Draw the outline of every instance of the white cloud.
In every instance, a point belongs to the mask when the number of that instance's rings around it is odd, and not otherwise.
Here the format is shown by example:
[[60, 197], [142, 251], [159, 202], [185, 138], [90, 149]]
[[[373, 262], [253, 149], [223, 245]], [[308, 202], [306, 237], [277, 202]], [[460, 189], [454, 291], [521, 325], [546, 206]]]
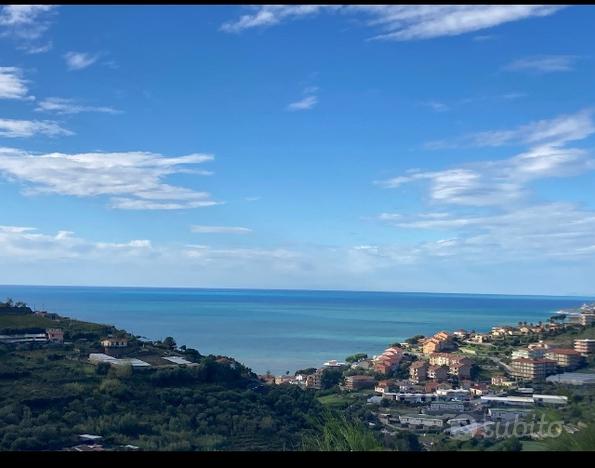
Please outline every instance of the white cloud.
[[577, 207], [570, 203], [557, 202], [516, 207], [504, 208], [496, 212], [458, 215], [444, 212], [434, 212], [408, 216], [399, 214], [383, 213], [378, 218], [397, 228], [455, 232], [454, 237], [447, 240], [426, 242], [416, 245], [415, 250], [419, 256], [454, 256], [460, 261], [471, 262], [492, 262], [528, 260], [537, 258], [546, 259], [581, 260], [592, 254], [591, 250], [595, 244], [595, 212]]
[[402, 41], [433, 38], [444, 36], [453, 36], [490, 28], [510, 22], [533, 17], [541, 17], [550, 15], [564, 7], [560, 6], [540, 5], [379, 5], [366, 6], [362, 5], [341, 6], [337, 5], [309, 5], [303, 6], [268, 5], [252, 8], [255, 13], [243, 15], [237, 20], [227, 22], [222, 25], [221, 31], [238, 33], [248, 29], [268, 27], [288, 21], [316, 16], [319, 12], [338, 13], [349, 15], [359, 15], [367, 18], [365, 24], [370, 27], [378, 28], [384, 32], [375, 36], [374, 39]]
[[32, 54], [45, 52], [51, 49], [51, 42], [39, 43], [38, 42], [49, 28], [50, 22], [49, 20], [56, 7], [51, 5], [5, 5], [0, 10], [0, 36], [12, 38], [19, 41], [19, 47], [27, 52]]
[[63, 230], [53, 234], [40, 233], [36, 228], [13, 226], [0, 226], [0, 257], [6, 261], [10, 258], [14, 258], [24, 262], [71, 260], [81, 259], [97, 261], [120, 261], [135, 257], [151, 255], [154, 251], [149, 240], [134, 240], [125, 243], [93, 242], [76, 237], [72, 232]]
[[536, 121], [510, 130], [484, 131], [465, 135], [454, 140], [441, 140], [428, 142], [423, 146], [428, 149], [439, 149], [463, 147], [496, 147], [511, 144], [543, 144], [550, 143], [558, 145], [575, 140], [582, 140], [595, 132], [595, 127], [592, 120], [592, 110], [586, 109], [573, 114], [562, 115], [553, 119]]
[[208, 234], [214, 233], [221, 234], [247, 234], [252, 232], [252, 229], [244, 227], [226, 226], [220, 226], [198, 225], [191, 226], [191, 230], [193, 233]]
[[510, 131], [488, 132], [473, 135], [467, 139], [477, 146], [498, 146], [515, 141], [531, 145], [527, 151], [506, 159], [500, 160], [470, 163], [462, 167], [438, 171], [411, 171], [407, 174], [375, 183], [386, 188], [398, 188], [404, 184], [419, 181], [429, 181], [429, 196], [433, 202], [472, 206], [504, 205], [524, 197], [527, 193], [526, 186], [529, 182], [542, 178], [571, 176], [595, 168], [595, 164], [587, 151], [576, 148], [569, 148], [564, 146], [569, 142], [586, 138], [595, 132], [595, 126], [588, 111], [581, 111], [576, 114], [535, 122]]
[[450, 108], [448, 105], [442, 102], [434, 100], [429, 100], [431, 101], [425, 101], [420, 104], [431, 109], [436, 112], [444, 112], [449, 110]]
[[546, 73], [572, 71], [579, 57], [571, 55], [544, 55], [542, 56], [536, 56], [519, 59], [510, 63], [504, 67], [505, 70], [514, 71], [527, 71], [541, 73]]
[[27, 82], [23, 79], [21, 70], [16, 67], [0, 67], [0, 99], [29, 99], [28, 93]]
[[318, 101], [317, 96], [310, 95], [303, 98], [288, 105], [287, 110], [292, 111], [309, 110], [313, 108], [317, 105]]
[[57, 114], [76, 114], [84, 112], [94, 112], [116, 114], [122, 112], [111, 107], [103, 106], [91, 106], [79, 104], [75, 101], [76, 100], [56, 97], [49, 97], [38, 102], [37, 108], [34, 110], [38, 111], [53, 112]]
[[290, 20], [313, 15], [324, 9], [330, 8], [328, 6], [318, 5], [296, 5], [292, 6], [286, 5], [266, 5], [268, 6], [257, 7], [257, 11], [253, 15], [248, 14], [242, 16], [237, 20], [224, 23], [221, 27], [222, 31], [234, 33], [240, 32], [247, 29], [270, 26], [278, 24], [285, 20]]
[[99, 153], [63, 154], [64, 153], [33, 154], [10, 148], [0, 148], [0, 172], [10, 179], [25, 183], [25, 194], [57, 194], [84, 197], [110, 196], [112, 207], [122, 209], [158, 209], [169, 210], [201, 207], [214, 205], [220, 203], [211, 199], [209, 193], [196, 191], [191, 189], [167, 184], [162, 180], [171, 175], [189, 171], [197, 175], [202, 172], [186, 168], [213, 160], [212, 155], [194, 154], [178, 157], [165, 157], [159, 154], [142, 152]]
[[18, 137], [31, 137], [37, 135], [44, 135], [52, 137], [66, 135], [73, 135], [73, 132], [63, 128], [53, 121], [24, 120], [0, 119], [0, 136], [13, 138]]
[[68, 69], [72, 71], [81, 70], [88, 67], [97, 61], [100, 55], [92, 55], [88, 53], [84, 52], [77, 52], [69, 51], [64, 56]]

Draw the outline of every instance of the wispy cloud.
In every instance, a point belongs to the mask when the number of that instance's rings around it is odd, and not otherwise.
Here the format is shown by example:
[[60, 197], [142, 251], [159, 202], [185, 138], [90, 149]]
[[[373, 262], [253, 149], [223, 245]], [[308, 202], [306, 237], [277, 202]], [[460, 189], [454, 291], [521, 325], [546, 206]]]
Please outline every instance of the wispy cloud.
[[544, 55], [542, 56], [538, 56], [528, 57], [516, 60], [506, 65], [503, 69], [510, 71], [528, 71], [542, 74], [546, 73], [572, 71], [580, 57], [572, 55]]
[[69, 51], [64, 56], [68, 69], [72, 71], [81, 70], [90, 66], [98, 60], [99, 56], [98, 54], [93, 55], [85, 52], [77, 52]]
[[317, 94], [319, 90], [318, 86], [308, 85], [303, 89], [302, 94], [304, 96], [300, 99], [289, 104], [286, 109], [289, 111], [298, 111], [309, 110], [315, 107], [318, 103], [318, 98]]
[[417, 255], [436, 256], [447, 256], [471, 262], [486, 261], [494, 262], [542, 258], [571, 260], [585, 258], [595, 253], [595, 212], [580, 208], [570, 203], [558, 203], [536, 204], [528, 206], [504, 208], [498, 212], [460, 215], [444, 212], [432, 212], [409, 216], [389, 213], [380, 214], [379, 219], [397, 228], [454, 232], [454, 237], [440, 241], [421, 243], [415, 249]]
[[50, 26], [50, 18], [56, 7], [51, 5], [5, 5], [0, 10], [0, 36], [9, 37], [19, 41], [19, 47], [26, 52], [33, 54], [46, 52], [52, 48], [51, 41], [43, 43], [39, 42]]
[[69, 130], [63, 128], [55, 122], [51, 121], [26, 120], [0, 119], [0, 136], [13, 138], [20, 137], [31, 137], [37, 135], [44, 135], [53, 137], [60, 136], [73, 135], [74, 133]]
[[0, 148], [0, 173], [15, 181], [19, 181], [25, 184], [25, 194], [57, 194], [84, 197], [108, 196], [112, 207], [120, 209], [143, 210], [170, 210], [194, 208], [214, 205], [220, 203], [212, 200], [209, 193], [196, 191], [188, 188], [167, 184], [163, 180], [172, 174], [190, 171], [194, 174], [201, 174], [196, 170], [186, 168], [192, 166], [213, 160], [213, 156], [204, 154], [194, 154], [177, 157], [165, 157], [159, 154], [143, 152], [99, 153], [65, 154], [61, 153], [33, 154], [20, 150], [9, 148]]
[[420, 103], [422, 106], [427, 107], [431, 109], [436, 112], [444, 112], [450, 110], [450, 107], [446, 104], [442, 102], [434, 100], [429, 100], [431, 101], [424, 101]]
[[91, 106], [78, 103], [74, 100], [70, 99], [55, 97], [49, 97], [38, 102], [35, 111], [53, 112], [57, 114], [76, 114], [84, 112], [93, 112], [117, 114], [122, 112], [111, 107], [103, 106]]
[[478, 132], [469, 134], [450, 140], [437, 140], [425, 143], [424, 147], [428, 149], [440, 149], [464, 147], [495, 147], [513, 144], [532, 144], [553, 142], [559, 144], [571, 141], [583, 139], [593, 133], [592, 110], [586, 109], [574, 114], [564, 115], [552, 119], [548, 119], [532, 122], [513, 129]]
[[543, 178], [572, 176], [595, 168], [595, 164], [586, 150], [566, 147], [567, 143], [583, 139], [595, 133], [595, 126], [592, 120], [590, 111], [582, 111], [575, 114], [563, 116], [554, 119], [535, 122], [510, 131], [484, 132], [474, 135], [470, 141], [478, 146], [499, 146], [513, 142], [519, 142], [530, 146], [527, 151], [504, 160], [475, 162], [461, 167], [438, 171], [411, 171], [407, 174], [375, 183], [386, 188], [398, 188], [405, 184], [418, 181], [429, 181], [429, 195], [432, 202], [458, 205], [477, 206], [504, 205], [526, 196], [526, 185], [531, 181]]
[[21, 69], [16, 67], [0, 67], [0, 99], [31, 99], [28, 95], [27, 81], [23, 78]]
[[318, 102], [317, 96], [313, 95], [308, 95], [297, 101], [291, 103], [287, 106], [287, 110], [292, 111], [310, 110], [316, 106]]
[[315, 16], [322, 12], [350, 15], [360, 15], [367, 18], [365, 25], [379, 29], [383, 32], [376, 35], [372, 39], [402, 41], [428, 39], [445, 36], [453, 36], [486, 29], [510, 22], [535, 17], [549, 16], [564, 7], [560, 6], [540, 5], [385, 5], [360, 5], [344, 6], [336, 5], [309, 5], [303, 6], [267, 5], [252, 8], [254, 12], [225, 23], [221, 26], [221, 31], [237, 33], [250, 29], [268, 27], [291, 21]]
[[226, 226], [197, 225], [190, 226], [193, 233], [206, 234], [247, 234], [252, 232], [252, 229], [244, 227]]

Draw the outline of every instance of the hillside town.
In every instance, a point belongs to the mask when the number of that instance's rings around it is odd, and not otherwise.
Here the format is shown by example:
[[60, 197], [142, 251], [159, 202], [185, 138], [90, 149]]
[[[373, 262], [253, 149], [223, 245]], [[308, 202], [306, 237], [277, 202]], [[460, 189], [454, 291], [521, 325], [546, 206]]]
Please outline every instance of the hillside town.
[[[306, 389], [325, 390], [325, 380], [337, 382], [338, 394], [356, 394], [365, 400], [377, 422], [368, 422], [372, 427], [379, 423], [387, 433], [406, 430], [422, 433], [441, 432], [452, 437], [479, 437], [497, 423], [523, 420], [533, 415], [537, 407], [561, 407], [568, 404], [568, 397], [556, 393], [556, 386], [565, 385], [583, 386], [595, 384], [595, 374], [592, 369], [595, 338], [575, 338], [571, 344], [561, 344], [557, 338], [567, 333], [579, 333], [587, 331], [590, 337], [595, 318], [595, 304], [584, 304], [581, 308], [552, 316], [547, 322], [536, 324], [521, 322], [516, 326], [498, 325], [483, 333], [461, 329], [450, 332], [442, 330], [429, 337], [414, 337], [402, 343], [394, 343], [380, 354], [370, 358], [365, 354], [350, 356], [343, 363], [332, 359], [317, 369], [308, 369], [309, 373], [298, 372], [294, 375], [273, 376], [267, 375], [259, 376], [263, 382], [274, 385], [296, 385]], [[568, 425], [565, 430], [571, 432], [579, 429]]]

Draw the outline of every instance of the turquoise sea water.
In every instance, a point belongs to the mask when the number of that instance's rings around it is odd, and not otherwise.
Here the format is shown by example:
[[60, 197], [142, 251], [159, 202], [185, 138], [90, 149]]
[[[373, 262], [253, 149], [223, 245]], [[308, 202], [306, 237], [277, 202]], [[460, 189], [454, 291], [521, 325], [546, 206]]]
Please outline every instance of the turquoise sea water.
[[417, 334], [430, 334], [443, 329], [450, 330], [461, 328], [485, 331], [494, 325], [545, 320], [556, 310], [578, 306], [594, 299], [580, 297], [521, 296], [453, 294], [323, 291], [138, 288], [14, 286], [0, 286], [0, 298], [11, 297], [38, 308], [83, 320], [111, 324], [151, 339], [173, 336], [178, 342], [197, 349], [204, 354], [222, 354], [234, 357], [257, 372], [282, 373], [316, 365], [330, 359], [341, 359], [358, 351], [376, 355], [393, 342], [400, 341]]

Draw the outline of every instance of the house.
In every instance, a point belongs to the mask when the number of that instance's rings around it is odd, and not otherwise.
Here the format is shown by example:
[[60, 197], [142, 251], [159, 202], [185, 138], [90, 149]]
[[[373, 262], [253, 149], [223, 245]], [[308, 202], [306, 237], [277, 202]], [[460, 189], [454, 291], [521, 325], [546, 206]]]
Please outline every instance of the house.
[[382, 394], [386, 392], [390, 392], [395, 386], [394, 383], [389, 380], [382, 380], [377, 383], [375, 387], [375, 392], [378, 393]]
[[359, 390], [365, 388], [369, 388], [374, 387], [375, 380], [372, 376], [364, 375], [355, 375], [351, 376], [347, 376], [345, 379], [345, 388], [348, 390]]
[[478, 383], [473, 385], [469, 388], [469, 390], [470, 394], [476, 396], [480, 396], [484, 395], [488, 393], [488, 387], [486, 384], [482, 383]]
[[421, 361], [416, 361], [412, 363], [409, 369], [410, 376], [410, 380], [415, 383], [419, 383], [425, 381], [427, 377], [428, 365], [427, 361], [419, 360]]
[[514, 382], [504, 375], [496, 375], [491, 378], [491, 385], [495, 386], [510, 387], [514, 385]]
[[472, 336], [468, 339], [473, 343], [483, 344], [492, 341], [492, 337], [490, 334], [484, 333], [478, 333], [471, 335]]
[[[427, 393], [434, 393], [440, 390], [444, 390], [452, 388], [450, 384], [434, 380], [426, 382], [423, 389], [418, 390]], [[406, 391], [418, 391], [416, 387]]]
[[438, 352], [442, 350], [443, 348], [443, 343], [440, 341], [434, 338], [429, 338], [423, 342], [422, 349], [422, 350], [424, 354], [430, 354]]
[[528, 380], [543, 381], [547, 376], [556, 373], [556, 361], [549, 359], [539, 359], [517, 358], [511, 361], [512, 375], [522, 380]]
[[64, 333], [62, 329], [54, 328], [49, 328], [51, 329], [46, 329], [46, 333], [48, 341], [52, 343], [56, 343], [61, 344], [64, 342]]
[[274, 384], [277, 385], [287, 384], [291, 383], [294, 379], [294, 377], [293, 376], [285, 375], [281, 375], [283, 376], [278, 376], [274, 377]]
[[587, 355], [591, 354], [595, 352], [595, 339], [576, 339], [574, 342], [574, 349], [578, 352], [583, 355]]
[[439, 382], [448, 379], [449, 369], [446, 365], [432, 365], [428, 367], [427, 377], [435, 380]]
[[545, 357], [548, 359], [554, 360], [558, 366], [564, 368], [568, 370], [572, 370], [577, 368], [581, 365], [583, 358], [581, 354], [577, 351], [573, 349], [563, 349], [559, 348], [557, 349], [551, 349], [546, 352]]
[[101, 341], [101, 345], [105, 348], [123, 348], [128, 346], [128, 340], [125, 338], [116, 338], [112, 337], [110, 338], [106, 338]]

